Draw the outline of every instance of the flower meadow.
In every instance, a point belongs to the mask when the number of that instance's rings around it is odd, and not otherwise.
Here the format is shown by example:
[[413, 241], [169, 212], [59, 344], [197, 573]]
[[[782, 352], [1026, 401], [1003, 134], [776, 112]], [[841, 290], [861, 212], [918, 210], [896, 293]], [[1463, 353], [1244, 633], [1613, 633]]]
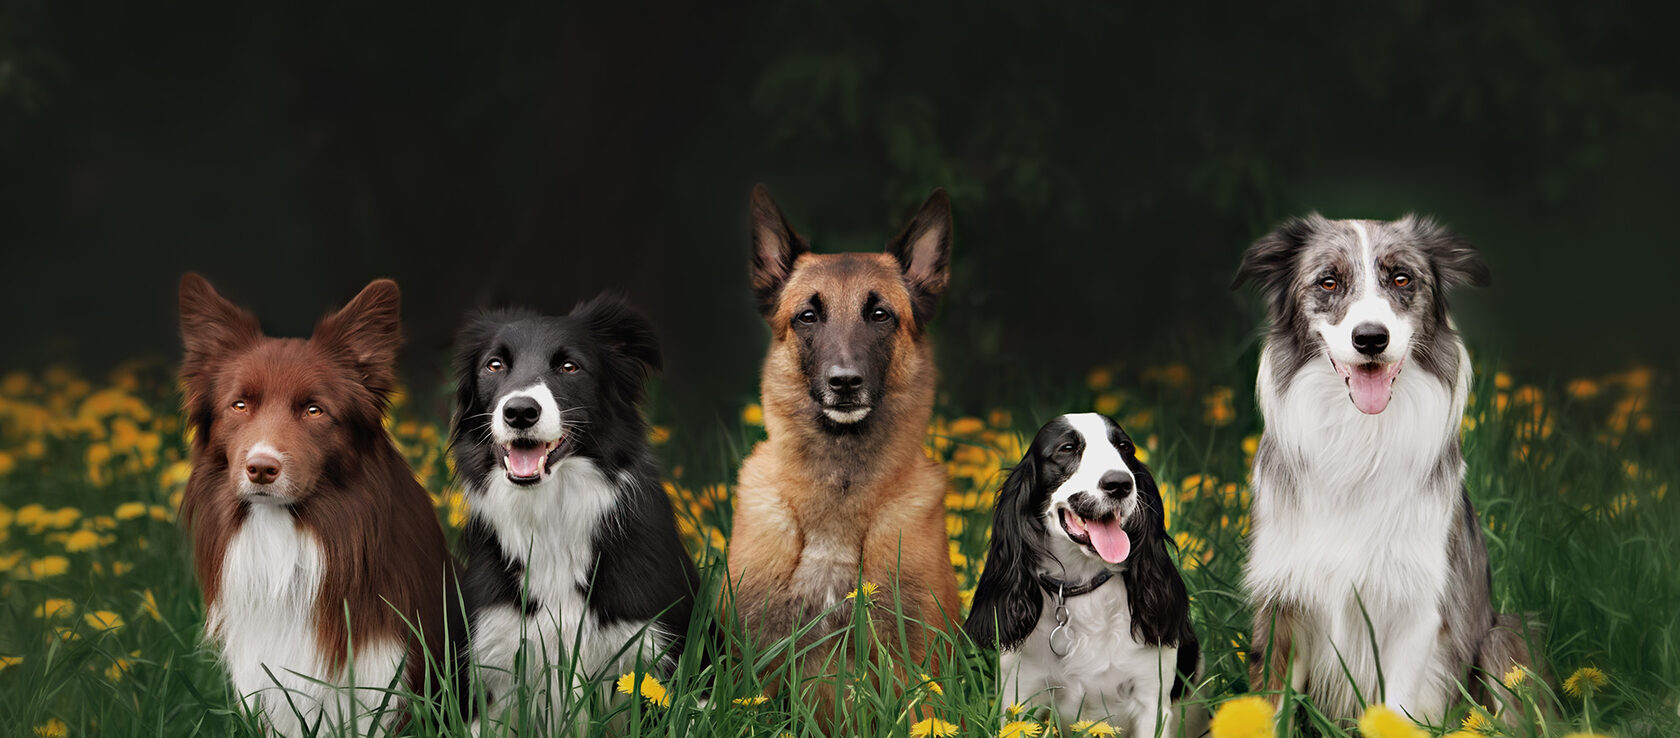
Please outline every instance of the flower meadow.
[[[1519, 377], [1482, 365], [1462, 430], [1469, 469], [1467, 483], [1487, 535], [1497, 609], [1536, 613], [1545, 624], [1550, 672], [1504, 674], [1530, 716], [1513, 729], [1481, 709], [1460, 709], [1439, 725], [1421, 725], [1377, 705], [1347, 725], [1326, 719], [1301, 695], [1253, 695], [1246, 682], [1249, 617], [1240, 586], [1250, 503], [1246, 472], [1262, 428], [1250, 392], [1253, 370], [1234, 360], [1205, 362], [1212, 372], [1180, 364], [1100, 367], [1064, 386], [1045, 386], [977, 408], [943, 402], [926, 436], [926, 452], [946, 465], [950, 479], [945, 530], [915, 533], [946, 536], [966, 606], [984, 562], [992, 505], [998, 486], [1040, 423], [1059, 413], [1093, 409], [1114, 416], [1134, 437], [1160, 485], [1206, 659], [1201, 689], [1216, 738], [1277, 736], [1280, 696], [1290, 734], [1392, 738], [1484, 736], [1680, 736], [1680, 493], [1671, 380], [1643, 366], [1594, 377]], [[260, 736], [259, 723], [243, 713], [202, 635], [204, 612], [175, 512], [189, 470], [173, 370], [163, 362], [133, 361], [97, 377], [59, 366], [0, 375], [0, 736]], [[728, 656], [707, 661], [693, 648], [670, 676], [636, 672], [610, 677], [597, 712], [570, 715], [575, 734], [816, 736], [801, 699], [768, 691], [753, 665], [775, 662], [788, 644], [748, 644], [726, 634]], [[1029, 706], [997, 704], [994, 660], [956, 636], [948, 664], [862, 664], [831, 676], [849, 700], [843, 735], [1048, 737], [1057, 731]], [[729, 539], [732, 472], [762, 433], [763, 412], [748, 396], [736, 417], [697, 423], [671, 423], [656, 400], [651, 435], [666, 465], [666, 487], [690, 551], [717, 592]], [[453, 480], [447, 450], [446, 389], [409, 390], [396, 396], [387, 425], [453, 537], [471, 505]], [[894, 607], [877, 583], [861, 581], [841, 605], [857, 615], [838, 636], [844, 649], [882, 638], [868, 610]], [[470, 735], [469, 727], [451, 709], [414, 701], [403, 735]], [[1069, 727], [1074, 736], [1127, 736], [1124, 727], [1084, 720]]]

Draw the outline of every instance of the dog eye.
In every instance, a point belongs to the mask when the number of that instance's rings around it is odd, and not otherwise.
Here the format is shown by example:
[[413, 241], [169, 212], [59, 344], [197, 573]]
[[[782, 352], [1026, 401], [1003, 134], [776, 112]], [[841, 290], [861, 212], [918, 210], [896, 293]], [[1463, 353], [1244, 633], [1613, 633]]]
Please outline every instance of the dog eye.
[[1404, 287], [1408, 285], [1410, 281], [1409, 275], [1402, 273], [1396, 273], [1392, 279], [1394, 285], [1398, 287]]
[[1122, 439], [1117, 446], [1122, 453], [1130, 453], [1133, 449], [1133, 443], [1128, 439]]
[[305, 409], [305, 415], [312, 417], [318, 417], [324, 414], [324, 409], [318, 404], [311, 403]]
[[893, 317], [891, 313], [883, 308], [876, 307], [869, 314], [869, 320], [876, 322], [883, 322], [888, 320]]
[[1336, 279], [1328, 277], [1321, 280], [1319, 284], [1321, 288], [1327, 291], [1333, 291], [1337, 289], [1338, 283]]
[[493, 373], [501, 371], [505, 366], [503, 361], [498, 358], [491, 358], [485, 365], [485, 370]]
[[1057, 451], [1060, 453], [1073, 453], [1076, 449], [1076, 445], [1070, 442], [1069, 443], [1065, 443], [1058, 447]]
[[796, 321], [805, 324], [812, 324], [817, 322], [817, 313], [813, 310], [808, 309], [801, 312], [795, 317]]
[[561, 364], [561, 370], [566, 373], [575, 373], [580, 370], [580, 366], [576, 363], [572, 361], [566, 361]]
[[231, 406], [233, 409], [239, 412], [245, 412], [248, 408], [247, 402], [241, 399], [233, 402]]

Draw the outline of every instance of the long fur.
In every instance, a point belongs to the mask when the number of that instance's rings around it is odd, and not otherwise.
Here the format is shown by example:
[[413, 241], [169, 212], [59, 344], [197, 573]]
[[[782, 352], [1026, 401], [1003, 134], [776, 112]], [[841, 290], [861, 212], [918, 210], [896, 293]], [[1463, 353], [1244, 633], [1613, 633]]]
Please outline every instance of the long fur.
[[[181, 281], [180, 309], [185, 354], [181, 369], [192, 440], [192, 471], [180, 504], [183, 523], [192, 536], [196, 572], [205, 597], [209, 635], [219, 646], [235, 687], [278, 733], [294, 735], [315, 720], [367, 730], [384, 689], [395, 684], [422, 694], [439, 683], [449, 669], [426, 673], [428, 662], [441, 666], [455, 659], [465, 629], [455, 602], [455, 567], [428, 497], [380, 424], [394, 378], [392, 366], [398, 341], [398, 292], [393, 282], [375, 281], [342, 310], [321, 320], [310, 340], [264, 338], [254, 316], [221, 298], [202, 277], [190, 274]], [[272, 487], [287, 489], [285, 502], [252, 496], [243, 468], [252, 452], [277, 454], [284, 471]], [[318, 416], [300, 414], [307, 403], [324, 408]], [[399, 703], [393, 702], [386, 715], [401, 714]], [[411, 638], [411, 623], [424, 637]]]
[[[678, 536], [672, 508], [663, 490], [640, 408], [648, 373], [660, 366], [660, 353], [652, 326], [617, 296], [604, 295], [579, 305], [567, 316], [548, 317], [524, 310], [496, 310], [471, 319], [457, 338], [456, 404], [450, 442], [458, 474], [469, 495], [470, 515], [460, 543], [466, 559], [465, 591], [472, 628], [472, 652], [488, 691], [492, 718], [517, 701], [509, 693], [525, 682], [532, 691], [527, 700], [552, 723], [587, 689], [601, 687], [602, 680], [633, 668], [668, 672], [684, 647], [699, 577]], [[502, 465], [501, 438], [511, 432], [497, 410], [512, 397], [535, 398], [563, 440], [542, 481], [516, 485]], [[513, 673], [522, 652], [528, 666], [525, 675]], [[491, 373], [485, 367], [492, 358], [506, 368]]]
[[[1131, 735], [1178, 735], [1177, 714], [1171, 703], [1184, 695], [1199, 664], [1199, 643], [1189, 620], [1187, 591], [1169, 552], [1159, 491], [1147, 466], [1138, 461], [1123, 430], [1109, 418], [1088, 414], [1056, 418], [1039, 430], [1025, 455], [1009, 474], [997, 497], [989, 552], [964, 629], [979, 646], [999, 648], [1003, 704], [1048, 705], [1065, 732], [1069, 724], [1080, 719], [1113, 719], [1124, 724]], [[1133, 548], [1122, 563], [1110, 564], [1070, 539], [1057, 520], [1057, 509], [1071, 495], [1090, 494], [1079, 474], [1083, 466], [1117, 463], [1130, 473], [1136, 488], [1118, 508]], [[1087, 593], [1067, 598], [1071, 651], [1059, 657], [1048, 641], [1056, 626], [1054, 597], [1044, 592], [1043, 577], [1075, 584], [1092, 581], [1105, 572], [1115, 577]], [[1057, 447], [1075, 442], [1088, 452], [1072, 465], [1056, 454]], [[1200, 734], [1199, 711], [1186, 729], [1189, 736]]]
[[[1255, 615], [1251, 680], [1258, 689], [1281, 689], [1286, 671], [1331, 716], [1353, 717], [1361, 696], [1427, 720], [1439, 720], [1458, 695], [1459, 684], [1492, 684], [1511, 667], [1541, 668], [1528, 648], [1539, 632], [1492, 610], [1486, 546], [1466, 489], [1458, 434], [1472, 376], [1470, 359], [1447, 314], [1447, 293], [1456, 285], [1489, 283], [1488, 267], [1462, 239], [1429, 220], [1410, 216], [1394, 222], [1330, 221], [1315, 215], [1287, 222], [1248, 249], [1234, 285], [1254, 281], [1267, 299], [1270, 319], [1256, 389], [1267, 425], [1253, 464], [1253, 532], [1246, 580]], [[1397, 367], [1386, 400], [1358, 407], [1350, 366]], [[1388, 348], [1360, 348], [1348, 338], [1350, 324], [1355, 330], [1380, 327]], [[1521, 648], [1508, 634], [1523, 629]]]

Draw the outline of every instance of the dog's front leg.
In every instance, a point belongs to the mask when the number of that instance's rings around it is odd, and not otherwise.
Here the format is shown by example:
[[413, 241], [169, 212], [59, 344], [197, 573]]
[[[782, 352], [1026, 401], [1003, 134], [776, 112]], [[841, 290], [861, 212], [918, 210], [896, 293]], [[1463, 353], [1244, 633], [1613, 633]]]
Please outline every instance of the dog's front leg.
[[1444, 713], [1446, 695], [1441, 682], [1441, 618], [1439, 612], [1431, 608], [1426, 611], [1414, 611], [1397, 620], [1398, 626], [1390, 638], [1384, 639], [1379, 654], [1385, 689], [1382, 704], [1420, 721], [1439, 719]]

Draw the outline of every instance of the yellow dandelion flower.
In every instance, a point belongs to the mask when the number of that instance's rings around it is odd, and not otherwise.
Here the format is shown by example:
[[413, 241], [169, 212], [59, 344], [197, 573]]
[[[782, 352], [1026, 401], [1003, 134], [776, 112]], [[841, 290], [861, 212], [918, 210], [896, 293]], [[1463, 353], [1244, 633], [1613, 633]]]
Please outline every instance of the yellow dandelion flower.
[[1563, 736], [1563, 738], [1610, 738], [1603, 734], [1596, 733], [1576, 732], [1572, 732]]
[[1087, 387], [1093, 391], [1099, 391], [1109, 388], [1112, 384], [1113, 380], [1113, 376], [1111, 371], [1105, 368], [1098, 368], [1093, 370], [1087, 375], [1086, 382]]
[[1098, 721], [1088, 725], [1083, 731], [1085, 734], [1094, 738], [1112, 738], [1119, 733], [1113, 726], [1103, 721]]
[[853, 600], [857, 598], [861, 592], [866, 601], [876, 595], [879, 590], [878, 585], [872, 582], [864, 582], [860, 588], [850, 591], [844, 598], [848, 600]]
[[69, 733], [66, 724], [55, 717], [40, 725], [34, 726], [33, 731], [38, 738], [63, 738]]
[[1409, 719], [1382, 705], [1374, 705], [1368, 708], [1358, 723], [1362, 738], [1427, 738], [1427, 733]]
[[49, 598], [34, 610], [35, 618], [67, 617], [73, 615], [75, 611], [75, 603], [69, 599]]
[[15, 551], [8, 554], [0, 554], [0, 572], [4, 572], [9, 571], [18, 565], [23, 559], [25, 554], [21, 551]]
[[1527, 681], [1528, 676], [1528, 672], [1520, 665], [1514, 665], [1501, 677], [1501, 683], [1508, 689], [1514, 690]]
[[1466, 730], [1457, 730], [1443, 735], [1442, 738], [1483, 738], [1483, 733]]
[[9, 452], [0, 451], [0, 476], [7, 475], [15, 469], [16, 465], [15, 458]]
[[80, 639], [80, 634], [70, 628], [61, 626], [53, 628], [53, 635], [58, 639], [66, 643], [73, 642]]
[[649, 430], [649, 441], [654, 445], [662, 445], [668, 442], [671, 436], [671, 431], [668, 427], [659, 425], [652, 425]]
[[1210, 723], [1210, 728], [1214, 738], [1271, 738], [1274, 734], [1275, 709], [1269, 700], [1256, 696], [1243, 696], [1224, 702], [1215, 713]]
[[1094, 408], [1097, 413], [1107, 416], [1115, 414], [1121, 407], [1121, 398], [1117, 395], [1113, 393], [1102, 393], [1097, 396], [1094, 404]]
[[29, 576], [35, 579], [41, 579], [61, 575], [68, 571], [69, 563], [66, 557], [58, 555], [50, 555], [28, 562]]
[[749, 403], [742, 411], [742, 419], [745, 424], [756, 426], [762, 426], [764, 422], [764, 416], [762, 406], [757, 403]]
[[8, 668], [21, 665], [24, 661], [24, 657], [20, 656], [0, 656], [0, 672]]
[[1236, 415], [1233, 404], [1234, 390], [1229, 387], [1215, 387], [1204, 399], [1204, 421], [1209, 425], [1217, 427], [1227, 425], [1234, 420]]
[[930, 717], [914, 724], [911, 729], [910, 733], [913, 738], [949, 738], [957, 733], [959, 726], [934, 717]]
[[1491, 718], [1487, 712], [1478, 708], [1473, 708], [1461, 721], [1462, 732], [1479, 734], [1492, 732], [1493, 726]]
[[1009, 411], [1002, 409], [993, 409], [988, 416], [988, 421], [991, 426], [995, 428], [1007, 428], [1012, 426], [1012, 416]]
[[137, 502], [127, 502], [119, 505], [114, 512], [114, 517], [119, 520], [129, 520], [141, 517], [147, 515], [148, 507], [145, 503]]
[[[639, 693], [641, 697], [650, 703], [662, 707], [667, 707], [670, 703], [670, 697], [665, 687], [654, 677], [650, 675], [640, 675], [633, 672], [622, 675], [616, 682], [616, 690], [620, 693], [630, 695]], [[637, 685], [638, 679], [640, 683], [638, 691]]]
[[1592, 379], [1582, 378], [1578, 378], [1568, 383], [1566, 390], [1570, 396], [1579, 399], [1589, 399], [1598, 395], [1600, 391], [1600, 387], [1598, 383]]
[[161, 613], [154, 595], [152, 591], [148, 588], [142, 594], [142, 612], [152, 617], [155, 621], [162, 622]]
[[119, 628], [124, 624], [120, 614], [109, 611], [94, 611], [84, 614], [84, 621], [92, 628], [102, 631], [107, 631]]
[[1564, 691], [1571, 696], [1579, 698], [1589, 691], [1598, 689], [1607, 685], [1608, 681], [1607, 677], [1602, 670], [1593, 666], [1586, 666], [1578, 669], [1567, 678], [1563, 685]]
[[943, 687], [928, 674], [922, 673], [920, 677], [930, 691], [935, 694], [943, 696], [944, 692]]
[[1001, 728], [998, 734], [999, 738], [1037, 738], [1044, 730], [1043, 726], [1037, 723], [1029, 721], [1014, 721], [1006, 724]]
[[121, 576], [134, 569], [135, 565], [131, 562], [123, 561], [114, 561], [111, 565], [111, 571], [113, 576]]
[[68, 552], [75, 553], [94, 550], [100, 544], [100, 537], [95, 531], [83, 529], [70, 534], [64, 543], [64, 547]]
[[131, 659], [139, 656], [140, 652], [137, 650], [130, 652], [129, 658], [118, 657], [113, 659], [113, 663], [104, 670], [104, 675], [112, 682], [120, 681], [123, 676], [131, 670], [133, 663]]
[[732, 703], [738, 706], [745, 706], [747, 707], [763, 705], [769, 699], [763, 694], [749, 697], [739, 698], [732, 699]]

